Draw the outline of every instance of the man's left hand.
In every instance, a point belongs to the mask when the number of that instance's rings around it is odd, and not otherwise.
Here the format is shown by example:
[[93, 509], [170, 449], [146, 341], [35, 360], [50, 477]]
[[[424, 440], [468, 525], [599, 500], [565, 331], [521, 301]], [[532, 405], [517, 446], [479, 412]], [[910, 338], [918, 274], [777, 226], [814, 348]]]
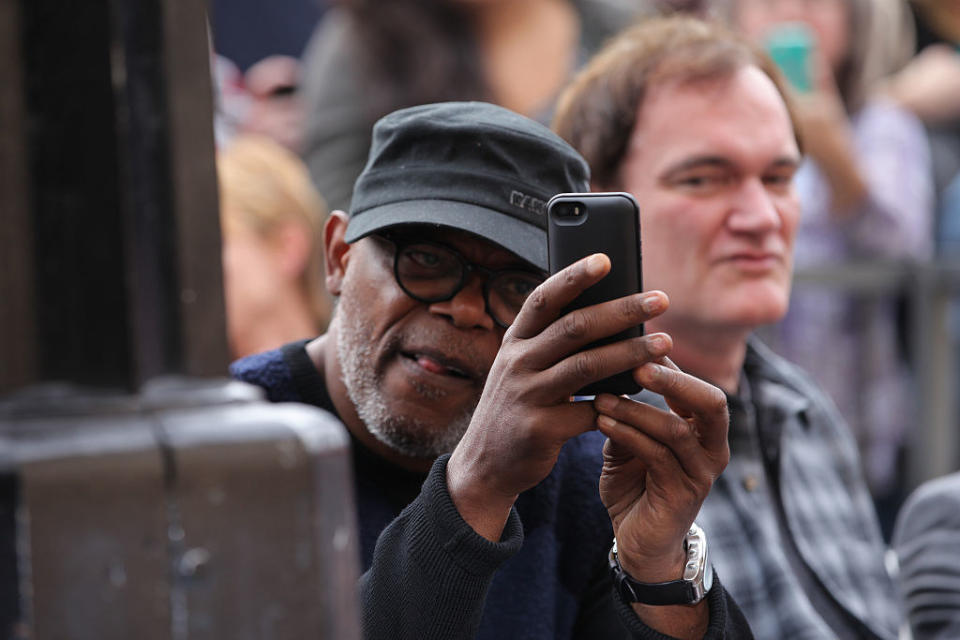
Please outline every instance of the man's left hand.
[[[649, 583], [667, 582], [681, 578], [686, 557], [683, 541], [713, 483], [729, 461], [727, 434], [729, 418], [725, 395], [720, 389], [680, 370], [665, 357], [660, 363], [648, 363], [634, 372], [639, 383], [664, 397], [672, 411], [664, 410], [625, 398], [604, 394], [595, 399], [599, 428], [609, 439], [604, 448], [604, 464], [600, 482], [601, 498], [608, 510], [618, 545], [618, 554], [622, 568], [636, 580]], [[691, 617], [683, 615], [684, 627], [680, 629], [670, 627], [668, 610], [660, 616], [640, 615], [649, 625], [671, 635], [697, 637], [703, 633], [686, 627]], [[706, 611], [700, 619], [705, 630]]]

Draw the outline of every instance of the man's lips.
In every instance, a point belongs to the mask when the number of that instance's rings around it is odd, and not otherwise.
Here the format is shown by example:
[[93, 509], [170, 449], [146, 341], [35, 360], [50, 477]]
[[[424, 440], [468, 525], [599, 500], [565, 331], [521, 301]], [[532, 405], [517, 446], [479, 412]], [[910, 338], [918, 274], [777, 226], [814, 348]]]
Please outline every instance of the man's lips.
[[480, 376], [467, 363], [454, 357], [450, 357], [432, 350], [424, 350], [412, 349], [399, 351], [401, 356], [416, 363], [422, 369], [430, 373], [469, 380], [477, 380]]
[[781, 253], [773, 252], [744, 251], [729, 254], [721, 258], [721, 262], [727, 262], [736, 264], [743, 267], [752, 268], [770, 268], [782, 263], [783, 259]]

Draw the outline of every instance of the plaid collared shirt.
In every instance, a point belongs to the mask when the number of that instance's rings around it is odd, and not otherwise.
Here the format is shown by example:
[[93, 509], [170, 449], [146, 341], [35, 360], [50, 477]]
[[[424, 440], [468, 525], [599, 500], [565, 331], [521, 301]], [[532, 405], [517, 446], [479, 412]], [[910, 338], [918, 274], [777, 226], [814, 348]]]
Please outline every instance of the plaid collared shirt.
[[[884, 547], [872, 502], [862, 477], [855, 442], [832, 403], [805, 375], [754, 339], [750, 339], [740, 396], [731, 399], [731, 462], [715, 484], [696, 521], [707, 531], [713, 564], [725, 587], [738, 603], [759, 640], [851, 638], [896, 638], [899, 622], [899, 611], [891, 580], [884, 567]], [[649, 402], [663, 399], [644, 391], [637, 399]]]

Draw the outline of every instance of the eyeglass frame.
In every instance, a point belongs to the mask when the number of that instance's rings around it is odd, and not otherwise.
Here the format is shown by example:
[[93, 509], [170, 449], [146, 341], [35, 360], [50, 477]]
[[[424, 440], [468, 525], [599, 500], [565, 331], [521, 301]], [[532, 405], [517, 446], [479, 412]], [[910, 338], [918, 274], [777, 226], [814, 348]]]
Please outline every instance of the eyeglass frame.
[[[474, 272], [484, 275], [483, 294], [485, 306], [485, 313], [500, 327], [506, 329], [513, 323], [505, 324], [493, 310], [490, 303], [490, 283], [498, 274], [516, 272], [528, 274], [538, 279], [538, 285], [547, 279], [547, 274], [538, 270], [513, 267], [501, 269], [490, 269], [470, 261], [456, 248], [448, 244], [432, 240], [425, 240], [405, 238], [400, 238], [388, 232], [381, 232], [372, 236], [392, 244], [394, 248], [393, 263], [393, 274], [396, 282], [406, 295], [419, 302], [430, 304], [449, 301], [456, 297], [464, 288], [469, 281], [469, 274]], [[402, 282], [399, 271], [399, 259], [402, 249], [411, 246], [420, 244], [437, 247], [449, 252], [457, 259], [461, 266], [461, 271], [459, 281], [450, 294], [442, 297], [434, 298], [426, 298], [412, 293]]]

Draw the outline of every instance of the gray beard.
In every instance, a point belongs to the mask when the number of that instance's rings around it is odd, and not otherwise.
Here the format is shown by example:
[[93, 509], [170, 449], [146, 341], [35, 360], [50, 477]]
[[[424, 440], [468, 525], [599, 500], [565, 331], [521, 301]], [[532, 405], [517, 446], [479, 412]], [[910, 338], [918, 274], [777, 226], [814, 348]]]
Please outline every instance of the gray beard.
[[[469, 426], [476, 404], [466, 408], [461, 414], [452, 418], [443, 429], [438, 430], [419, 420], [407, 416], [392, 414], [381, 390], [381, 378], [376, 371], [375, 353], [369, 339], [372, 334], [372, 324], [359, 319], [360, 314], [354, 314], [352, 304], [345, 303], [345, 298], [341, 298], [338, 310], [338, 328], [337, 351], [345, 387], [359, 417], [369, 431], [376, 439], [402, 455], [418, 458], [435, 458], [446, 453], [452, 452]], [[416, 384], [415, 389], [426, 402], [445, 397], [445, 391]]]

